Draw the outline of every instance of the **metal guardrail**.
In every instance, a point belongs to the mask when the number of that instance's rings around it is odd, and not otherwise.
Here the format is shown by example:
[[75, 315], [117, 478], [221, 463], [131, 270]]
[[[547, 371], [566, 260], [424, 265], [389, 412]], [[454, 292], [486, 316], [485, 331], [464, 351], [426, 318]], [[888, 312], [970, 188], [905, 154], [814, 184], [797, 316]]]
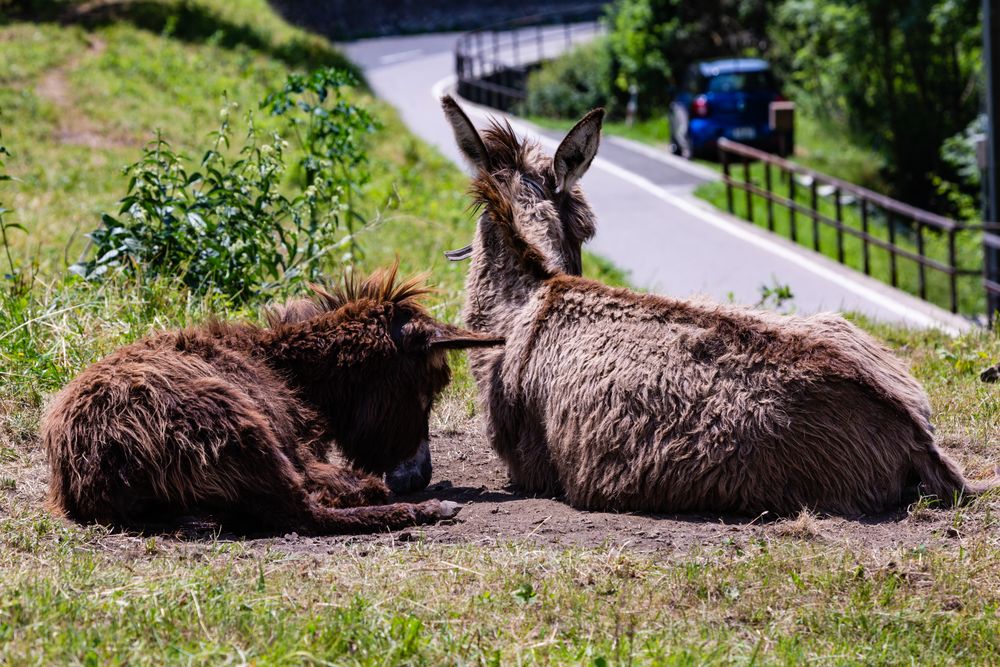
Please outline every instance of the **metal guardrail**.
[[595, 3], [564, 10], [535, 14], [464, 33], [458, 40], [455, 49], [455, 67], [459, 96], [505, 111], [511, 110], [525, 99], [528, 73], [544, 61], [567, 51], [574, 45], [592, 37], [604, 29], [597, 19], [603, 12], [606, 3]]
[[[899, 259], [916, 263], [918, 276], [917, 291], [921, 299], [928, 300], [927, 270], [943, 273], [948, 280], [948, 301], [951, 312], [959, 313], [958, 279], [962, 276], [983, 276], [982, 284], [987, 293], [1000, 295], [1000, 285], [984, 278], [982, 268], [959, 267], [956, 245], [959, 234], [981, 232], [1000, 232], [1000, 223], [973, 224], [962, 223], [906, 204], [870, 190], [815, 171], [758, 149], [723, 138], [718, 142], [729, 213], [735, 213], [733, 189], [745, 192], [746, 219], [754, 221], [754, 195], [764, 200], [768, 230], [775, 232], [774, 204], [787, 208], [789, 217], [789, 237], [794, 242], [799, 243], [797, 214], [801, 214], [812, 227], [813, 250], [821, 252], [821, 225], [835, 229], [836, 259], [845, 265], [845, 237], [849, 236], [860, 240], [862, 252], [862, 269], [866, 275], [872, 275], [871, 246], [887, 251], [889, 258], [889, 276], [892, 286], [899, 287]], [[945, 236], [947, 248], [945, 260], [933, 259], [926, 254], [927, 231]], [[914, 233], [916, 251], [897, 244], [897, 222], [910, 222]], [[822, 187], [832, 192], [835, 213], [832, 218], [819, 210], [819, 192]], [[844, 203], [848, 199], [858, 206], [861, 229], [845, 224]], [[887, 239], [879, 238], [871, 233], [870, 222], [877, 213], [886, 219]], [[780, 181], [787, 181], [787, 196], [777, 194], [773, 186], [772, 167], [777, 169]], [[763, 187], [751, 179], [750, 162], [763, 163]], [[743, 179], [733, 178], [732, 169], [733, 156], [742, 165]], [[808, 188], [809, 204], [803, 204], [797, 198], [798, 185]], [[992, 234], [983, 234], [984, 244], [996, 237]]]

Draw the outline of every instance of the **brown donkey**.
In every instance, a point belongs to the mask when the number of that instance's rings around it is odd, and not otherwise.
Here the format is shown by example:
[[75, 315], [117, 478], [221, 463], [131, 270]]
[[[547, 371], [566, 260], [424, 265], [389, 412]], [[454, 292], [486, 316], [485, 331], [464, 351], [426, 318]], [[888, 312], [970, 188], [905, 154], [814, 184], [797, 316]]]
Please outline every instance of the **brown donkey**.
[[[433, 499], [419, 504], [385, 504], [389, 491], [378, 476], [414, 454], [428, 436], [428, 416], [433, 400], [450, 379], [445, 350], [498, 344], [501, 340], [464, 331], [432, 319], [417, 301], [425, 291], [415, 279], [396, 285], [396, 266], [359, 283], [345, 279], [344, 288], [328, 292], [317, 289], [313, 300], [297, 300], [267, 312], [268, 326], [214, 322], [203, 327], [155, 335], [121, 349], [86, 369], [56, 396], [42, 423], [42, 436], [51, 471], [48, 502], [52, 510], [73, 519], [124, 528], [162, 526], [178, 516], [203, 513], [220, 518], [225, 526], [251, 532], [294, 530], [309, 533], [366, 532], [453, 517], [459, 506]], [[335, 444], [353, 467], [330, 464], [326, 459]]]
[[471, 248], [451, 255], [472, 257], [464, 317], [469, 327], [506, 337], [505, 348], [471, 353], [490, 443], [507, 463], [512, 481], [535, 493], [564, 493], [571, 504], [583, 508], [666, 512], [711, 511], [790, 514], [804, 508], [847, 514], [878, 512], [898, 504], [917, 489], [946, 501], [990, 487], [993, 483], [970, 483], [933, 441], [929, 402], [922, 388], [890, 351], [836, 314], [790, 317], [702, 300], [684, 300], [633, 293], [571, 275], [579, 270], [580, 244], [594, 232], [594, 218], [576, 182], [596, 155], [603, 113], [593, 111], [571, 130], [551, 159], [515, 136], [510, 127], [494, 123], [481, 135], [454, 101], [446, 97], [442, 104], [464, 154], [480, 171], [471, 188], [482, 211]]

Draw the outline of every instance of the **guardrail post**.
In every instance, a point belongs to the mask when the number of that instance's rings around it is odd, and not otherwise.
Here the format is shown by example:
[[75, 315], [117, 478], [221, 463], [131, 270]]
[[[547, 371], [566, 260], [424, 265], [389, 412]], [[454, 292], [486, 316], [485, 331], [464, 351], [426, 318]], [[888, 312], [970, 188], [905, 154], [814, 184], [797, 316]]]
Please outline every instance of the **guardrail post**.
[[[918, 274], [919, 292], [921, 299], [926, 300], [927, 296], [926, 281], [926, 266], [921, 260], [918, 264]], [[923, 224], [918, 221], [914, 221], [916, 225], [917, 239], [917, 246], [918, 254], [922, 261], [925, 257], [925, 245], [923, 231]]]
[[720, 149], [720, 155], [722, 163], [726, 193], [727, 209], [731, 215], [734, 213], [734, 208], [732, 184], [730, 170], [730, 166], [728, 153], [725, 149]]
[[812, 210], [813, 248], [815, 252], [820, 252], [821, 245], [820, 242], [820, 232], [818, 212], [818, 204], [817, 179], [813, 175], [810, 187], [810, 206]]
[[796, 197], [795, 176], [793, 171], [787, 169], [788, 183], [788, 198], [793, 205], [789, 207], [790, 237], [793, 242], [798, 242], [797, 235], [797, 227], [796, 210], [795, 205], [797, 204]]
[[[868, 239], [869, 232], [868, 201], [865, 199], [861, 199], [860, 206], [860, 211], [863, 236], [862, 239], [863, 268], [865, 275], [870, 275], [870, 251]], [[953, 242], [953, 233], [952, 240]]]
[[768, 196], [766, 199], [767, 221], [769, 231], [773, 232], [775, 228], [773, 210], [773, 202], [772, 198], [773, 194], [772, 188], [771, 165], [767, 162], [764, 163], [765, 175], [765, 187], [768, 192]]
[[991, 326], [996, 326], [996, 315], [1000, 310], [1000, 234], [988, 232], [983, 233], [983, 245], [986, 258], [984, 284], [987, 291], [987, 298], [988, 316]]
[[843, 230], [843, 218], [841, 197], [842, 193], [839, 187], [834, 191], [835, 199], [835, 216], [838, 226], [836, 230], [836, 234], [838, 261], [843, 265], [845, 262], [844, 235]]
[[897, 257], [895, 250], [897, 250], [896, 241], [895, 218], [891, 211], [886, 211], [889, 243], [892, 249], [889, 252], [891, 285], [895, 288], [898, 284]]
[[754, 221], [752, 201], [750, 166], [749, 160], [744, 155], [743, 162], [744, 188], [746, 196], [746, 212], [747, 218], [750, 222]]
[[951, 313], [958, 313], [958, 302], [957, 283], [958, 273], [956, 243], [956, 230], [953, 228], [948, 230], [948, 249], [949, 265], [953, 268], [949, 275], [950, 280], [949, 285]]

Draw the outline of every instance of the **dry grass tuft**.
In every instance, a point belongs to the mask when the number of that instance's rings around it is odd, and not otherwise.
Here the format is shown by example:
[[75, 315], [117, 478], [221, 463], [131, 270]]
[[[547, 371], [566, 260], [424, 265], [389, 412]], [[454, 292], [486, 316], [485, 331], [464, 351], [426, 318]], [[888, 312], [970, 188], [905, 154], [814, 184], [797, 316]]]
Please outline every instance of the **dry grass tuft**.
[[771, 526], [769, 532], [776, 537], [781, 537], [808, 540], [822, 538], [821, 520], [810, 510], [804, 509], [793, 519], [781, 519]]

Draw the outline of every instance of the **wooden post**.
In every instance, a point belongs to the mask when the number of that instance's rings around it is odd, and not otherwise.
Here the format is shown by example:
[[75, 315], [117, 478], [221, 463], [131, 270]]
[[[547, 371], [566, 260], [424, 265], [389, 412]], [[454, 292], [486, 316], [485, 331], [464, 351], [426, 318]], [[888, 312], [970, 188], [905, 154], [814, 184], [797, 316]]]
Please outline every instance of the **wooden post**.
[[[986, 87], [987, 139], [987, 158], [988, 166], [986, 177], [988, 194], [985, 221], [997, 221], [1000, 217], [1000, 139], [997, 135], [997, 122], [1000, 111], [1000, 18], [992, 0], [983, 0], [983, 58]], [[984, 260], [984, 283], [987, 295], [987, 314], [990, 324], [994, 324], [994, 317], [1000, 308], [1000, 234], [993, 231], [983, 231]]]

